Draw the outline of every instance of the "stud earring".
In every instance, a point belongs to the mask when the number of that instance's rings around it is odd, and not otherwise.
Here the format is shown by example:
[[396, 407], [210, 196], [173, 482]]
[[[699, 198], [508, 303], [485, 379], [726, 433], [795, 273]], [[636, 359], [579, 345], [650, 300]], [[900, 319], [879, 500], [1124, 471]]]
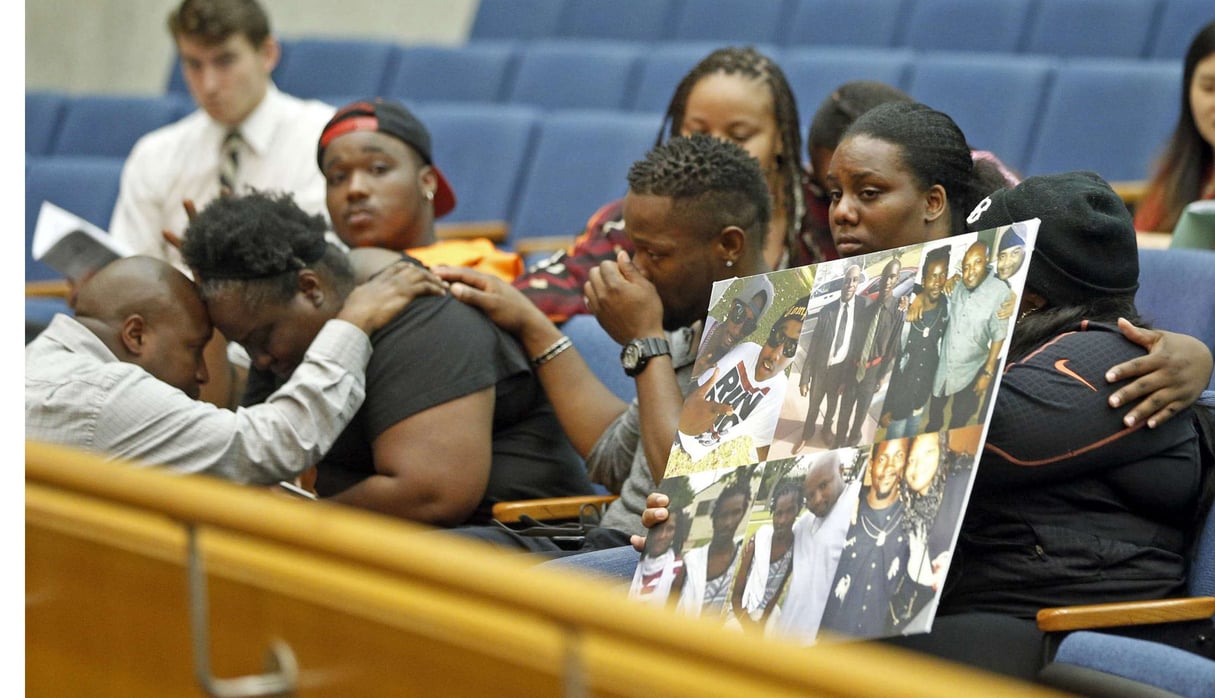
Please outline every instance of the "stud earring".
[[734, 265], [734, 261], [732, 260], [727, 260], [724, 265], [728, 268], [732, 268]]
[[434, 198], [435, 195], [433, 191], [427, 191], [426, 194], [427, 201], [433, 204]]

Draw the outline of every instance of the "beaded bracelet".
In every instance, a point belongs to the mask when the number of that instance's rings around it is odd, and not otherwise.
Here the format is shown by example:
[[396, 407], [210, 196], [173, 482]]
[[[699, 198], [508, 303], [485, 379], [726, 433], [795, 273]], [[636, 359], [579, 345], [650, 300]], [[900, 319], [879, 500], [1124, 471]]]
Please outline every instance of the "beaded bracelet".
[[533, 367], [538, 367], [552, 360], [560, 354], [572, 346], [572, 342], [568, 336], [563, 335], [538, 355], [530, 359], [529, 362]]

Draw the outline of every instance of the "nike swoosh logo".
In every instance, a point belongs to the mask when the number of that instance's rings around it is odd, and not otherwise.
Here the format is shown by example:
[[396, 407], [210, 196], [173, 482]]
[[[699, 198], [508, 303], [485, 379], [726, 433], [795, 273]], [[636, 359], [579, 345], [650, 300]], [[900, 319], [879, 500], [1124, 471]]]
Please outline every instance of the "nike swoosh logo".
[[1068, 367], [1067, 366], [1069, 359], [1060, 359], [1055, 362], [1054, 366], [1057, 371], [1078, 381], [1094, 392], [1098, 392], [1096, 388], [1083, 378]]

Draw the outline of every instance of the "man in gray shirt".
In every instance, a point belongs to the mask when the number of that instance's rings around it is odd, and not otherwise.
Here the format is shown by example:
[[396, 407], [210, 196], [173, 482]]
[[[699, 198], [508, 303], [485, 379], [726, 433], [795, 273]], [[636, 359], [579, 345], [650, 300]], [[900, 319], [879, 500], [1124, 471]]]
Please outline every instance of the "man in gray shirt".
[[1008, 285], [991, 273], [988, 265], [989, 251], [987, 243], [977, 240], [966, 251], [962, 264], [961, 284], [955, 284], [948, 295], [949, 323], [943, 339], [930, 408], [930, 419], [925, 431], [938, 431], [942, 428], [947, 404], [952, 400], [949, 429], [965, 426], [985, 402], [999, 361], [999, 355], [1007, 333], [1007, 320], [998, 318], [997, 313], [1011, 294]]
[[[736, 145], [707, 136], [677, 137], [655, 148], [631, 168], [624, 206], [625, 229], [637, 252], [631, 257], [625, 253], [593, 270], [584, 290], [588, 305], [608, 334], [623, 346], [622, 367], [637, 383], [637, 399], [627, 405], [599, 382], [576, 351], [551, 351], [563, 345], [562, 333], [530, 300], [510, 285], [466, 269], [436, 268], [438, 274], [452, 283], [452, 294], [482, 309], [498, 324], [519, 338], [530, 356], [567, 436], [586, 460], [592, 479], [621, 495], [606, 511], [600, 528], [616, 533], [598, 540], [588, 536], [590, 548], [628, 544], [629, 534], [644, 534], [641, 518], [646, 498], [661, 480], [693, 373], [692, 366], [714, 281], [768, 272], [761, 250], [771, 211], [768, 190], [757, 162]], [[557, 552], [545, 539], [519, 536], [515, 542], [527, 549]]]

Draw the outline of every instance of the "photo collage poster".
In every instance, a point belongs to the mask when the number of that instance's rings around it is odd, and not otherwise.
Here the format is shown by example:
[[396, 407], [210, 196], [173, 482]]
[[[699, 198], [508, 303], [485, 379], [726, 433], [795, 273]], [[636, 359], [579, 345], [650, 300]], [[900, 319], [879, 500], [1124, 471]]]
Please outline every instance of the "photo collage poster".
[[715, 284], [676, 438], [659, 489], [671, 499], [669, 520], [651, 529], [629, 593], [634, 598], [801, 642], [888, 637], [930, 631], [986, 433], [1039, 224], [1036, 218], [981, 232]]

